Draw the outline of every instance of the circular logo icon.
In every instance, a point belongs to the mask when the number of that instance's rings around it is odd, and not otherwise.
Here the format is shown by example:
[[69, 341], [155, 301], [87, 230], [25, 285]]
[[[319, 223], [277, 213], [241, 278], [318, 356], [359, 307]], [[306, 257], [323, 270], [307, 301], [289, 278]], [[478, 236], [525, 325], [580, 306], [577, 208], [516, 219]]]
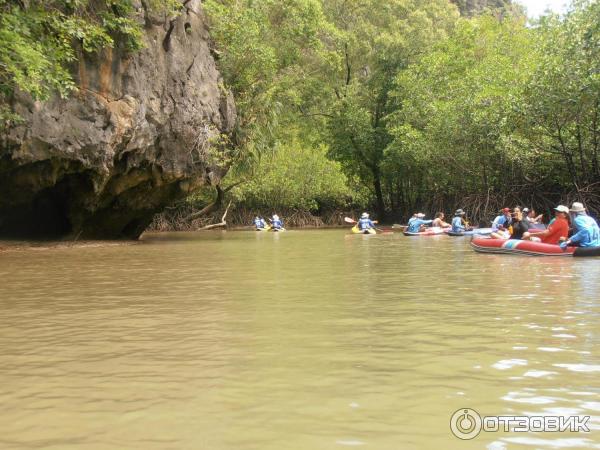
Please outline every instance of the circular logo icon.
[[480, 432], [482, 428], [482, 420], [479, 414], [475, 410], [468, 408], [458, 409], [451, 417], [450, 427], [453, 434], [460, 439], [465, 440], [469, 440], [475, 438]]

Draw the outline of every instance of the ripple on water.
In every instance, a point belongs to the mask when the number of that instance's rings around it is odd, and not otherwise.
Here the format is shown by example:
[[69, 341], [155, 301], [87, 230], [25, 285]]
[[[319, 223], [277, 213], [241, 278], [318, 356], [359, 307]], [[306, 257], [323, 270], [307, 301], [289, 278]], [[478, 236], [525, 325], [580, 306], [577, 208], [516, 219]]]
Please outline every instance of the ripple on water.
[[501, 439], [505, 442], [512, 444], [516, 444], [540, 448], [560, 449], [567, 448], [600, 448], [600, 444], [595, 444], [593, 440], [585, 437], [577, 438], [548, 438], [548, 439], [533, 437], [509, 437]]
[[522, 391], [513, 391], [502, 397], [503, 400], [510, 402], [526, 404], [539, 405], [543, 405], [552, 404], [556, 402], [557, 398], [553, 397], [546, 396], [540, 395], [535, 395], [535, 393], [531, 393]]
[[506, 370], [519, 366], [525, 366], [528, 364], [527, 360], [523, 359], [508, 359], [506, 360], [501, 360], [493, 364], [492, 367], [499, 370]]
[[581, 363], [579, 364], [553, 364], [554, 367], [564, 368], [570, 371], [575, 372], [587, 373], [594, 372], [600, 372], [600, 365], [586, 364]]
[[523, 377], [540, 378], [547, 378], [552, 376], [558, 374], [558, 372], [539, 370], [531, 370], [524, 373]]

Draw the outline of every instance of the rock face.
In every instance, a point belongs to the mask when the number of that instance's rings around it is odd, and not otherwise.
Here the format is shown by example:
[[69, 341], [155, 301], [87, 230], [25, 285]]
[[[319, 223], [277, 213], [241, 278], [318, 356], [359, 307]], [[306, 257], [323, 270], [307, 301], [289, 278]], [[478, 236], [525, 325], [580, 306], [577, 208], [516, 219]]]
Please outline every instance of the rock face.
[[511, 9], [513, 5], [513, 0], [449, 0], [453, 3], [456, 4], [460, 11], [461, 15], [468, 16], [473, 16], [481, 13], [486, 10], [501, 10], [506, 8]]
[[14, 109], [25, 120], [0, 136], [0, 237], [54, 238], [71, 237], [110, 239], [137, 238], [151, 221], [154, 214], [200, 185], [217, 181], [226, 171], [219, 162], [225, 138], [234, 129], [236, 114], [232, 97], [224, 89], [209, 46], [209, 37], [199, 0], [187, 0], [183, 14], [173, 20], [154, 16], [139, 3], [139, 20], [144, 22], [146, 47], [133, 55], [117, 47], [98, 55], [81, 57], [77, 67], [72, 68], [80, 90], [69, 99], [55, 99], [42, 103], [32, 101], [27, 95], [17, 94]]

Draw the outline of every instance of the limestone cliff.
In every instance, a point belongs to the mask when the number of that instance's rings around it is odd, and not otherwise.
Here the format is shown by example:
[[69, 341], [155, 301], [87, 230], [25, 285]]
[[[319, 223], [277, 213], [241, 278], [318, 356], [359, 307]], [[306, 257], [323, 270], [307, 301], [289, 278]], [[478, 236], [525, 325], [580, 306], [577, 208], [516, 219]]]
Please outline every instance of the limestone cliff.
[[44, 103], [32, 101], [30, 97], [17, 93], [13, 108], [25, 120], [0, 136], [0, 237], [138, 238], [157, 211], [203, 184], [217, 181], [226, 170], [218, 164], [221, 137], [232, 132], [236, 115], [233, 99], [224, 89], [210, 49], [209, 36], [199, 0], [186, 0], [184, 13], [172, 20], [154, 16], [139, 3], [138, 19], [144, 23], [145, 48], [131, 55], [118, 47], [91, 57], [82, 55], [73, 71], [79, 88], [76, 94], [67, 99], [56, 98]]
[[511, 0], [449, 0], [453, 3], [457, 5], [462, 15], [467, 16], [473, 16], [481, 13], [485, 11], [520, 11], [519, 5], [517, 5]]

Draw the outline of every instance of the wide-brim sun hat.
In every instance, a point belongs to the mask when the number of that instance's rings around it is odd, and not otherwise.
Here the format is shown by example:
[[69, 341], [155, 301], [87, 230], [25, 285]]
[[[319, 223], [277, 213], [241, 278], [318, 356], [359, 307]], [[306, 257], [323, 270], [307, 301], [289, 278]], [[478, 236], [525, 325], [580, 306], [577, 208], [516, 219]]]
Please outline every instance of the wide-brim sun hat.
[[458, 209], [457, 211], [456, 209], [455, 215], [464, 215], [466, 214], [464, 210], [460, 209]]
[[368, 218], [369, 216], [369, 214], [365, 212], [363, 214], [362, 212], [361, 218]]
[[418, 213], [417, 212], [416, 217], [420, 218], [424, 218], [425, 216], [425, 214], [423, 213]]
[[553, 209], [556, 210], [554, 211], [561, 212], [567, 214], [570, 212], [568, 207], [563, 205], [560, 205]]
[[586, 210], [583, 204], [579, 202], [574, 202], [571, 207], [570, 210], [570, 212], [574, 212], [576, 213], [581, 212], [585, 212]]

